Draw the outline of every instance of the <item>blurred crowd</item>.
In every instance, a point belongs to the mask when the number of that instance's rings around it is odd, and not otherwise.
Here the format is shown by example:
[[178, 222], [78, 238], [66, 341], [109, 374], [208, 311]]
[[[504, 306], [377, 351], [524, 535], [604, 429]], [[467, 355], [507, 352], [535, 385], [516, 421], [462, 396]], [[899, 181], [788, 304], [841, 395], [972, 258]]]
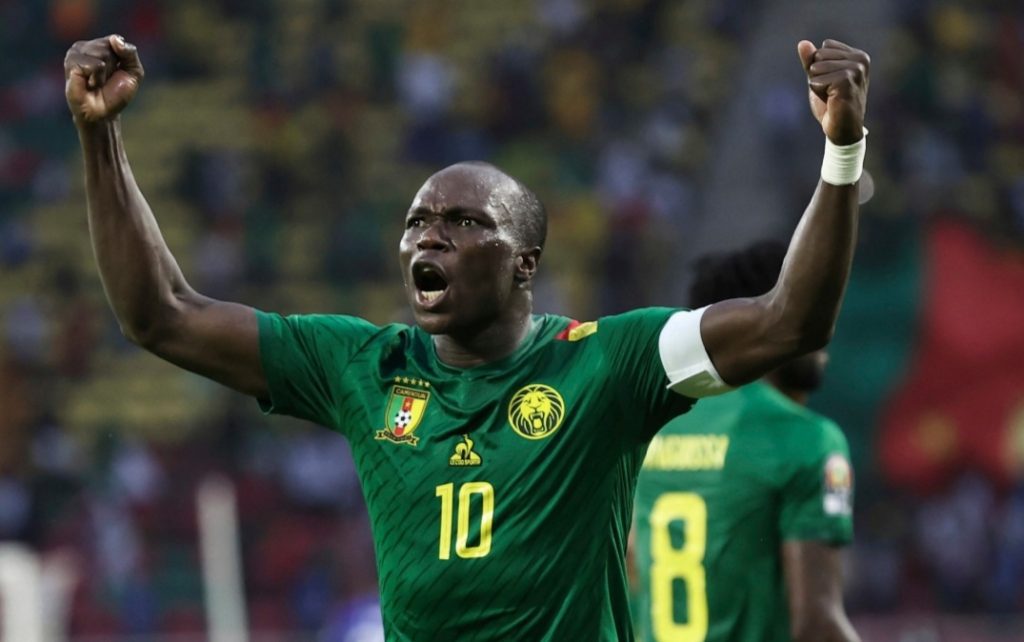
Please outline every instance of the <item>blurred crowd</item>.
[[[844, 375], [832, 380], [834, 392], [819, 408], [828, 414], [842, 403], [838, 395], [865, 387], [855, 379], [878, 375], [889, 387], [872, 408], [847, 413], [864, 419], [845, 423], [863, 447], [851, 597], [855, 611], [939, 609], [946, 612], [1019, 613], [1024, 605], [1024, 441], [1024, 336], [1020, 332], [1024, 318], [1024, 165], [1024, 62], [1018, 54], [1024, 44], [1024, 7], [1017, 2], [897, 2], [889, 47], [878, 56], [870, 110], [873, 173], [878, 179], [877, 198], [867, 206], [859, 276], [851, 284], [853, 324], [862, 305], [884, 310], [857, 340], [846, 341]], [[885, 353], [891, 361], [889, 370], [872, 365], [871, 352]]]
[[[0, 0], [0, 253], [0, 539], [22, 541], [43, 552], [70, 552], [79, 576], [70, 610], [72, 633], [83, 636], [203, 630], [202, 591], [198, 564], [195, 489], [210, 473], [229, 475], [238, 493], [249, 616], [255, 630], [304, 632], [340, 642], [365, 630], [375, 591], [372, 543], [346, 443], [325, 429], [259, 415], [255, 404], [140, 353], [125, 341], [105, 303], [88, 246], [76, 135], [64, 106], [61, 57], [71, 41], [120, 32], [139, 47], [148, 79], [123, 120], [127, 147], [137, 176], [188, 279], [200, 292], [283, 312], [335, 311], [358, 314], [377, 322], [407, 320], [395, 253], [405, 208], [420, 182], [443, 165], [466, 158], [493, 161], [537, 190], [552, 218], [537, 308], [584, 318], [665, 301], [670, 260], [680, 266], [679, 240], [698, 224], [701, 174], [739, 52], [765, 7], [754, 0], [672, 2], [655, 0], [512, 0], [489, 4], [436, 0], [177, 0]], [[896, 3], [891, 49], [875, 55], [870, 166], [879, 188], [865, 221], [865, 270], [939, 218], [952, 218], [1007, 246], [1024, 239], [1024, 9], [1006, 3], [907, 1]], [[891, 490], [883, 471], [868, 463], [861, 474], [851, 596], [855, 611], [897, 611], [903, 608], [1012, 611], [1024, 605], [1024, 486], [967, 470], [934, 487]], [[843, 428], [869, 436], [877, 427], [866, 420]]]

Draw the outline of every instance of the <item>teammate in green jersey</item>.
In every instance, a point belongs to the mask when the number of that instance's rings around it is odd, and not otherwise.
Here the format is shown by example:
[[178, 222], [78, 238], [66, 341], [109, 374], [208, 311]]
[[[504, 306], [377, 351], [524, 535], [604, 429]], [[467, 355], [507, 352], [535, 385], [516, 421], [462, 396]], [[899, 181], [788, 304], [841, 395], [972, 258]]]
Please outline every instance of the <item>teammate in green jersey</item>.
[[562, 316], [533, 316], [531, 285], [544, 247], [546, 218], [538, 199], [522, 184], [491, 165], [461, 162], [430, 177], [412, 200], [399, 250], [401, 270], [417, 326], [377, 325], [349, 316], [316, 315], [286, 318], [202, 296], [187, 285], [129, 168], [117, 115], [134, 96], [144, 75], [136, 49], [117, 36], [74, 44], [65, 60], [66, 94], [83, 149], [91, 237], [105, 290], [126, 337], [163, 358], [254, 397], [268, 410], [312, 419], [344, 434], [351, 442], [375, 537], [385, 626], [389, 640], [629, 640], [632, 636], [623, 563], [636, 477], [653, 431], [701, 396], [756, 379], [781, 363], [828, 343], [848, 274], [855, 238], [869, 64], [867, 55], [838, 41], [797, 45], [808, 79], [810, 105], [827, 138], [821, 180], [796, 234], [779, 284], [768, 296], [719, 304], [698, 312], [663, 309], [640, 310], [579, 325]]
[[[644, 642], [686, 641], [694, 642], [857, 641], [843, 610], [840, 548], [852, 539], [852, 477], [845, 437], [833, 422], [804, 408], [808, 395], [820, 385], [826, 360], [825, 351], [816, 351], [793, 360], [735, 392], [703, 401], [690, 413], [670, 421], [653, 439], [642, 468], [636, 494], [633, 552], [637, 578], [636, 622]], [[736, 253], [710, 255], [699, 260], [689, 299], [694, 308], [737, 297], [755, 297], [773, 288], [787, 252], [784, 243], [763, 242]]]

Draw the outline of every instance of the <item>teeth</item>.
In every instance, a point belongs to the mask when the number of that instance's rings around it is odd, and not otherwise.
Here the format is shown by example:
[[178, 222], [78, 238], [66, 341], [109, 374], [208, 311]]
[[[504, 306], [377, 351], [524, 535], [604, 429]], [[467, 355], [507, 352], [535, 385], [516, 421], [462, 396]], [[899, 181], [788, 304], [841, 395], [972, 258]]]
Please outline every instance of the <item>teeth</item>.
[[422, 291], [423, 298], [428, 302], [432, 302], [438, 298], [443, 294], [443, 290], [439, 290], [435, 291]]

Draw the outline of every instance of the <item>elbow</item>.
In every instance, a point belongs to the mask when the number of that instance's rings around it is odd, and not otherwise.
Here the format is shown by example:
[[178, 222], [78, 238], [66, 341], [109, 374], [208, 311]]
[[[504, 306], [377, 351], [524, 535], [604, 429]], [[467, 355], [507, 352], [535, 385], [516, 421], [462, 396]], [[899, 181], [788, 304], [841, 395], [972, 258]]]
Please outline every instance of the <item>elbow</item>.
[[159, 353], [161, 347], [173, 334], [180, 323], [183, 311], [177, 300], [171, 302], [152, 305], [142, 314], [133, 315], [129, 318], [119, 317], [119, 327], [123, 336], [133, 344], [150, 352]]
[[792, 642], [814, 642], [818, 639], [813, 632], [809, 631], [791, 631], [791, 638]]
[[156, 351], [166, 333], [161, 324], [152, 322], [140, 322], [138, 321], [128, 322], [120, 321], [119, 326], [121, 333], [128, 341], [137, 346], [151, 352]]
[[843, 614], [839, 617], [808, 618], [801, 621], [791, 621], [790, 632], [793, 642], [859, 642], [859, 638]]
[[789, 330], [784, 334], [790, 338], [791, 356], [793, 358], [826, 348], [834, 336], [835, 330], [835, 318], [812, 318], [796, 318], [786, 324]]
[[834, 324], [813, 325], [805, 324], [797, 326], [784, 326], [778, 329], [776, 336], [777, 340], [773, 342], [776, 347], [775, 354], [779, 363], [784, 363], [796, 358], [824, 349], [830, 342], [834, 334]]
[[809, 623], [805, 623], [801, 625], [795, 623], [791, 628], [790, 633], [792, 642], [822, 642], [826, 640], [834, 640], [832, 636], [826, 635], [826, 632], [822, 626], [816, 626]]
[[824, 313], [819, 306], [794, 306], [784, 298], [776, 295], [767, 297], [764, 317], [770, 333], [777, 337], [777, 344], [780, 355], [786, 359], [795, 358], [827, 347], [834, 335], [837, 315]]
[[820, 633], [820, 625], [812, 620], [814, 620], [809, 613], [802, 613], [791, 608], [790, 611], [790, 636], [793, 642], [809, 642], [814, 639], [816, 635]]
[[834, 336], [835, 328], [834, 323], [831, 323], [803, 329], [799, 334], [797, 345], [797, 350], [798, 356], [826, 348]]

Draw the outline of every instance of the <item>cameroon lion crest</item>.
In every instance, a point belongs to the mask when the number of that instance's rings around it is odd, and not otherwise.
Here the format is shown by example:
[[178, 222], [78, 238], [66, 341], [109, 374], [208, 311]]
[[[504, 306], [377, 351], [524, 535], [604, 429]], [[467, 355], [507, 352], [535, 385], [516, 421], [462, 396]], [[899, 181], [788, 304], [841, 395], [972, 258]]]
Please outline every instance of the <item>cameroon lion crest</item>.
[[522, 437], [535, 440], [547, 437], [554, 433], [562, 423], [565, 409], [564, 400], [556, 390], [544, 384], [530, 384], [522, 388], [514, 394], [509, 404], [508, 419], [513, 430]]

